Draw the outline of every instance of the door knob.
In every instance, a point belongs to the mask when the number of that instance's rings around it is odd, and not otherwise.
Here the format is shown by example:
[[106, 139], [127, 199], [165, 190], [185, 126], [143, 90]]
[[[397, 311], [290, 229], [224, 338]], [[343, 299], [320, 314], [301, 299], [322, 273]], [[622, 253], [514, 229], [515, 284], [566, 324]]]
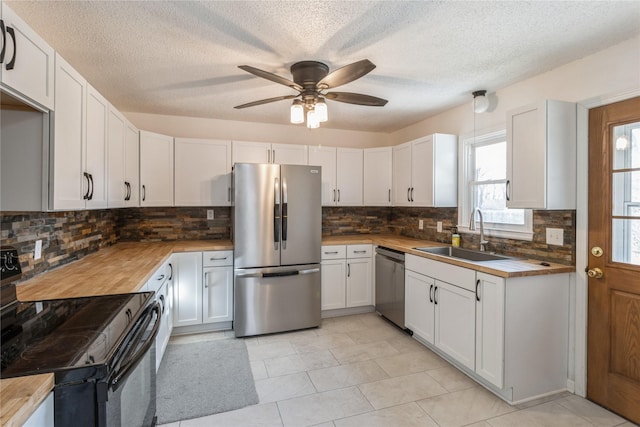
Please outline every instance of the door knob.
[[599, 268], [595, 267], [597, 268], [589, 269], [587, 272], [587, 273], [590, 278], [594, 278], [599, 279], [603, 277], [603, 271]]

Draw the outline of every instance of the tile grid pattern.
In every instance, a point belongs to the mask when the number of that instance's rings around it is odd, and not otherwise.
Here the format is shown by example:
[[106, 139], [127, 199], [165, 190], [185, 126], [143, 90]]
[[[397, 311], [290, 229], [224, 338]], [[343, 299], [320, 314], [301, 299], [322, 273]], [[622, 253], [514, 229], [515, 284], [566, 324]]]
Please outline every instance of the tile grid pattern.
[[[258, 405], [220, 414], [168, 424], [162, 427], [258, 426], [385, 427], [436, 427], [472, 426], [476, 427], [539, 426], [632, 427], [631, 423], [578, 396], [564, 393], [521, 405], [510, 406], [474, 382], [438, 356], [375, 314], [370, 314], [324, 319], [321, 328], [245, 339], [260, 401]], [[175, 337], [171, 340], [184, 343], [210, 339], [233, 339], [233, 332], [228, 332]]]

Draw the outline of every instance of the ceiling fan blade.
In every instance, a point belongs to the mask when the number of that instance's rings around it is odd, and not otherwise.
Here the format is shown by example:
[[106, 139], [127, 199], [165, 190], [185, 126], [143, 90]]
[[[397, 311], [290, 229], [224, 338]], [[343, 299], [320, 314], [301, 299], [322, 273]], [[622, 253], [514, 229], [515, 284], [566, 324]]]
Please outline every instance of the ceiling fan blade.
[[324, 96], [328, 99], [335, 101], [359, 105], [372, 106], [377, 106], [381, 107], [387, 104], [388, 101], [384, 99], [372, 96], [362, 94], [345, 92], [329, 92]]
[[246, 65], [242, 65], [237, 67], [238, 68], [262, 78], [284, 85], [292, 88], [298, 91], [302, 91], [303, 89], [300, 85], [290, 80], [277, 75], [251, 66]]
[[271, 98], [256, 101], [236, 106], [233, 108], [240, 109], [255, 106], [283, 100], [296, 98], [299, 95], [285, 95], [287, 96], [282, 96]]
[[355, 80], [367, 74], [377, 67], [369, 60], [365, 59], [360, 61], [347, 65], [330, 73], [319, 82], [316, 84], [317, 88], [321, 90], [340, 86]]

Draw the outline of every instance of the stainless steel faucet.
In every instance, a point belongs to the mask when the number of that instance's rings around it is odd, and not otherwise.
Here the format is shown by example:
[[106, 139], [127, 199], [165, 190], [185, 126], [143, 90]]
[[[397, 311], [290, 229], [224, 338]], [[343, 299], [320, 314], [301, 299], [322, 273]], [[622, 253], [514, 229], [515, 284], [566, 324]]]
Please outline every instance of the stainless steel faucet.
[[489, 242], [484, 238], [484, 223], [483, 216], [482, 212], [480, 208], [477, 207], [472, 210], [470, 217], [469, 230], [472, 231], [476, 231], [475, 220], [475, 215], [476, 211], [479, 215], [480, 221], [480, 251], [486, 251], [486, 246]]

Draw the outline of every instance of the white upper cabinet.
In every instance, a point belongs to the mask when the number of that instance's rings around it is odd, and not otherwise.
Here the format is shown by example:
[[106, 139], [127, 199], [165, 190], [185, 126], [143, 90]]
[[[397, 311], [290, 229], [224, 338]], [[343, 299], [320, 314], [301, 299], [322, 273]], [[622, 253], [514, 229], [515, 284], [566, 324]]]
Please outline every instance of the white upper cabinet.
[[168, 136], [145, 131], [140, 131], [140, 206], [172, 206], [174, 197], [174, 141], [173, 137]]
[[175, 206], [230, 206], [231, 175], [231, 141], [197, 139], [175, 138]]
[[457, 139], [456, 135], [434, 134], [397, 146], [393, 148], [393, 198], [395, 206], [453, 207], [457, 206]]
[[104, 97], [91, 86], [87, 83], [86, 140], [85, 170], [89, 177], [89, 181], [91, 186], [89, 194], [86, 201], [86, 208], [91, 209], [107, 208], [107, 202], [107, 124], [109, 109], [109, 103]]
[[54, 139], [52, 144], [51, 161], [50, 208], [54, 210], [72, 210], [85, 208], [85, 202], [90, 190], [90, 181], [85, 169], [85, 151], [86, 97], [87, 85], [86, 80], [61, 57], [56, 54], [55, 86], [57, 95], [55, 99], [54, 130]]
[[138, 192], [139, 178], [139, 131], [125, 119], [123, 115], [110, 105], [108, 119], [108, 206], [114, 208], [139, 206]]
[[310, 146], [309, 151], [309, 165], [322, 166], [322, 206], [363, 206], [363, 149], [357, 149]]
[[392, 190], [392, 147], [382, 147], [378, 148], [364, 149], [363, 175], [364, 201], [364, 206], [390, 206], [392, 202], [391, 196]]
[[322, 206], [334, 206], [337, 200], [336, 189], [336, 147], [331, 147], [309, 146], [309, 165], [316, 166], [321, 166], [321, 193]]
[[0, 80], [3, 88], [17, 97], [33, 101], [50, 110], [54, 109], [54, 71], [55, 53], [53, 49], [2, 1], [0, 5], [2, 22], [4, 27], [4, 44], [1, 49], [5, 52], [1, 65]]
[[303, 145], [289, 144], [274, 144], [257, 142], [237, 141], [233, 141], [232, 163], [260, 163], [283, 164], [295, 164], [306, 165], [308, 156], [307, 151], [307, 146]]
[[507, 208], [556, 209], [576, 209], [576, 104], [566, 102], [546, 100], [539, 103], [526, 106], [507, 112], [507, 183], [506, 188]]

